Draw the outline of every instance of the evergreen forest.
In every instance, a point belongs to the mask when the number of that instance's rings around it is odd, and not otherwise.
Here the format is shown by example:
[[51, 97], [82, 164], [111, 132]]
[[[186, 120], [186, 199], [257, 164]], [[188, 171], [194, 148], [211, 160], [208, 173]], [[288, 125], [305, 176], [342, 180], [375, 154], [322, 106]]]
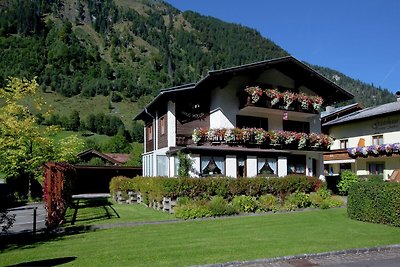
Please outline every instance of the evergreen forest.
[[[37, 113], [38, 122], [45, 125], [59, 125], [69, 131], [87, 131], [98, 134], [112, 136], [120, 135], [128, 142], [141, 142], [142, 134], [141, 125], [132, 121], [132, 117], [163, 88], [199, 81], [209, 71], [289, 55], [287, 52], [255, 30], [237, 24], [227, 23], [212, 17], [207, 17], [191, 11], [181, 12], [172, 6], [160, 0], [0, 0], [0, 89], [7, 83], [7, 77], [37, 78], [43, 98], [53, 105], [54, 111], [49, 118]], [[355, 95], [354, 102], [358, 102], [366, 107], [386, 103], [394, 100], [395, 96], [388, 91], [349, 77], [330, 68], [310, 65], [316, 70]], [[92, 108], [82, 108], [76, 103], [85, 103]], [[101, 98], [103, 105], [95, 104]], [[101, 111], [94, 109], [101, 107]]]

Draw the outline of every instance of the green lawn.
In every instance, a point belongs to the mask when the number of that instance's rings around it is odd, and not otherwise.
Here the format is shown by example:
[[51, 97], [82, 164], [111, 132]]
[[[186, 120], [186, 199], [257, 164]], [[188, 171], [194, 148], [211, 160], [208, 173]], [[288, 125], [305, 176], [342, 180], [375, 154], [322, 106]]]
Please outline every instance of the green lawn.
[[241, 260], [247, 260], [305, 253], [318, 252], [400, 243], [400, 228], [354, 221], [347, 218], [346, 209], [330, 209], [291, 213], [271, 214], [259, 216], [235, 217], [206, 220], [201, 220], [155, 225], [145, 225], [133, 227], [108, 229], [66, 236], [44, 242], [3, 250], [0, 255], [0, 264], [4, 265], [58, 258], [72, 257], [70, 262], [64, 266], [185, 266], [190, 265], [218, 263]]

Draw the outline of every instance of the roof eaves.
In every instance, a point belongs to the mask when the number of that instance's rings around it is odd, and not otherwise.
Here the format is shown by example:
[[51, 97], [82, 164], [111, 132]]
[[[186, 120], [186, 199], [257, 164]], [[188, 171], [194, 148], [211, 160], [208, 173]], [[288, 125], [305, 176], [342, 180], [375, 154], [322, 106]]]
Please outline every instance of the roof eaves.
[[324, 118], [329, 117], [348, 110], [359, 105], [359, 103], [354, 103], [352, 104], [351, 104], [341, 107], [336, 108], [334, 111], [327, 113], [321, 112], [321, 118]]
[[328, 122], [322, 125], [323, 126], [331, 126], [339, 124], [343, 124], [361, 120], [373, 118], [378, 117], [382, 115], [385, 115], [393, 113], [399, 112], [400, 110], [395, 110], [395, 109], [383, 111], [379, 113], [374, 113], [363, 116], [361, 115], [360, 117], [360, 114], [365, 113], [372, 110], [380, 108], [383, 105], [379, 105], [381, 106], [370, 107], [360, 110], [354, 112], [347, 115]]
[[147, 114], [147, 109], [148, 109], [158, 101], [164, 95], [176, 92], [183, 91], [191, 89], [194, 89], [196, 84], [195, 83], [192, 83], [188, 84], [177, 86], [174, 87], [161, 89], [159, 93], [151, 102], [147, 104], [143, 110], [132, 119], [135, 120], [140, 120], [143, 115], [144, 117], [144, 114]]

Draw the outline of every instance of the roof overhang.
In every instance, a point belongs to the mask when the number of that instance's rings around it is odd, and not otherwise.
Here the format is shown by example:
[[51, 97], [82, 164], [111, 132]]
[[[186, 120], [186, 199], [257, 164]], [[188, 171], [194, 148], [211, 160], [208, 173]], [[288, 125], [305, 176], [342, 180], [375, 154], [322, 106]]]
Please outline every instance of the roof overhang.
[[303, 85], [309, 88], [319, 95], [324, 98], [324, 104], [328, 105], [352, 99], [354, 96], [350, 93], [314, 70], [310, 67], [302, 62], [291, 56], [278, 58], [219, 70], [211, 71], [202, 79], [199, 82], [170, 88], [161, 90], [157, 97], [145, 107], [143, 111], [136, 116], [133, 120], [148, 120], [154, 117], [152, 114], [156, 107], [168, 100], [173, 99], [175, 95], [185, 91], [194, 90], [208, 90], [225, 82], [231, 78], [237, 76], [260, 74], [266, 70], [273, 68], [294, 79], [299, 86]]

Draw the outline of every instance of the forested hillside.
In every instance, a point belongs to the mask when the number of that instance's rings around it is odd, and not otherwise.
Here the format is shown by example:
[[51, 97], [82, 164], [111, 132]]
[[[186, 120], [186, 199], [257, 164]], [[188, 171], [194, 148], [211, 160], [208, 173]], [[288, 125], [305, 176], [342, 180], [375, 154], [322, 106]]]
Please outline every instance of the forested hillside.
[[[32, 78], [36, 76], [43, 92], [54, 92], [68, 98], [77, 97], [90, 101], [95, 95], [109, 96], [109, 108], [104, 113], [112, 113], [114, 103], [126, 101], [143, 105], [162, 88], [197, 81], [209, 70], [223, 68], [288, 55], [288, 53], [256, 31], [236, 24], [226, 23], [215, 18], [202, 16], [193, 12], [182, 12], [161, 1], [152, 0], [0, 0], [0, 87], [5, 84], [6, 77], [11, 76]], [[381, 104], [394, 100], [394, 96], [389, 92], [350, 78], [329, 68], [313, 66], [322, 74], [356, 95], [356, 100], [366, 106]], [[114, 110], [116, 117], [122, 115]], [[91, 114], [80, 114], [86, 118]]]

